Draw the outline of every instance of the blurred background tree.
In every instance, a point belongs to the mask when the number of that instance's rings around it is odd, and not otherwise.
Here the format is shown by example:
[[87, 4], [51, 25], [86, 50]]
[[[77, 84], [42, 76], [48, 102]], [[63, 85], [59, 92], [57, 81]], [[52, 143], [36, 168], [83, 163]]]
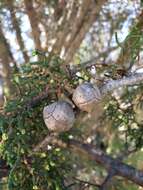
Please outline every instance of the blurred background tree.
[[[91, 81], [95, 82], [100, 86], [111, 80], [119, 80], [126, 76], [130, 76], [133, 72], [142, 71], [143, 24], [142, 1], [138, 0], [38, 0], [6, 0], [0, 2], [0, 95], [0, 103], [1, 107], [0, 124], [0, 156], [2, 160], [0, 168], [1, 172], [1, 189], [27, 190], [44, 190], [48, 189], [53, 190], [61, 190], [66, 189], [76, 190], [83, 189], [87, 190], [102, 189], [96, 184], [103, 184], [108, 172], [86, 156], [81, 157], [79, 153], [71, 153], [72, 151], [52, 144], [48, 145], [48, 150], [32, 153], [33, 148], [37, 143], [41, 142], [48, 132], [42, 118], [42, 111], [44, 106], [60, 99], [65, 99], [71, 102], [71, 96], [74, 88], [84, 81]], [[139, 169], [143, 169], [143, 134], [143, 90], [143, 85], [135, 85], [114, 90], [113, 93], [105, 97], [102, 103], [98, 104], [95, 109], [90, 115], [76, 110], [77, 114], [77, 120], [73, 128], [68, 132], [61, 134], [60, 138], [65, 140], [73, 138], [100, 148], [114, 158], [119, 158]], [[109, 185], [109, 189], [125, 189], [136, 190], [142, 188], [124, 178], [118, 177], [113, 177]]]

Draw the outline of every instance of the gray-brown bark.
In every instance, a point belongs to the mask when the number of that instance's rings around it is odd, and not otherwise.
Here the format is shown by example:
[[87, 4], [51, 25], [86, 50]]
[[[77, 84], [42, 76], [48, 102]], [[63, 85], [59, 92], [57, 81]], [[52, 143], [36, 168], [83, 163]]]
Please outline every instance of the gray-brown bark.
[[26, 0], [24, 0], [24, 2], [26, 10], [27, 15], [28, 15], [31, 27], [33, 39], [34, 39], [35, 47], [36, 49], [40, 50], [43, 48], [41, 47], [40, 34], [41, 32], [38, 25], [39, 24], [38, 20], [39, 20], [37, 16], [36, 11], [34, 9], [33, 5], [33, 1], [31, 0], [32, 1]]
[[20, 28], [18, 20], [15, 13], [16, 13], [16, 11], [14, 7], [14, 1], [12, 0], [11, 1], [7, 1], [6, 4], [10, 12], [12, 24], [14, 31], [15, 29], [17, 41], [19, 45], [20, 49], [23, 54], [24, 59], [26, 63], [29, 61], [29, 58], [25, 49], [24, 41], [23, 41], [22, 37], [21, 33], [22, 34], [21, 28]]
[[[56, 43], [54, 47], [54, 53], [59, 54], [62, 47], [63, 45], [67, 50], [68, 48], [72, 42], [76, 34], [77, 34], [81, 27], [84, 20], [85, 15], [86, 15], [90, 5], [92, 2], [92, 0], [87, 0], [89, 1], [84, 0], [80, 6], [77, 5], [79, 5], [79, 1], [76, 1], [74, 0], [71, 5], [71, 12], [70, 16], [68, 20], [67, 19], [68, 10], [65, 10], [65, 14], [64, 15], [62, 31], [61, 30], [59, 31], [57, 36], [58, 38]], [[65, 21], [65, 25], [64, 23]]]
[[64, 49], [64, 53], [62, 56], [64, 57], [65, 55], [65, 62], [66, 64], [70, 62], [80, 45], [86, 34], [89, 30], [92, 25], [98, 16], [98, 15], [100, 12], [102, 7], [107, 0], [103, 0], [99, 1], [87, 0], [89, 1], [82, 1], [81, 5], [79, 6], [76, 5], [80, 3], [79, 1], [72, 1], [71, 7], [71, 11], [72, 10], [69, 18], [66, 18], [68, 14], [68, 9], [67, 11], [65, 6], [65, 12], [63, 16], [63, 20], [62, 22], [63, 26], [61, 29], [61, 24], [58, 28], [57, 38], [56, 42], [53, 47], [51, 54], [60, 54], [63, 49]]
[[7, 87], [7, 88], [9, 92], [12, 91], [13, 87], [12, 88], [11, 75], [12, 73], [10, 65], [11, 60], [14, 64], [16, 64], [12, 54], [8, 43], [3, 33], [1, 25], [0, 26], [0, 50], [1, 48], [0, 55], [0, 61], [2, 65], [3, 77], [2, 75], [4, 82], [4, 86]]
[[[73, 139], [68, 141], [68, 143], [65, 143], [60, 140], [56, 139], [56, 136], [52, 135], [54, 136], [48, 136], [40, 143], [33, 149], [34, 152], [39, 151], [44, 149], [45, 150], [48, 144], [52, 144], [65, 148], [71, 148], [71, 151], [75, 151], [77, 153], [81, 153], [79, 154], [86, 152], [85, 153], [99, 164], [105, 168], [109, 173], [112, 172], [112, 177], [116, 175], [116, 176], [120, 176], [125, 178], [141, 186], [143, 186], [143, 171], [137, 169], [129, 165], [124, 163], [118, 159], [113, 158], [102, 151], [103, 150], [98, 149], [92, 145], [83, 143], [79, 141]], [[103, 185], [102, 183], [101, 187]]]
[[70, 140], [69, 145], [73, 147], [74, 148], [78, 148], [85, 151], [88, 155], [92, 157], [92, 159], [96, 161], [96, 162], [104, 167], [109, 171], [109, 173], [112, 168], [115, 172], [117, 176], [120, 176], [125, 178], [141, 186], [143, 186], [143, 171], [137, 169], [127, 164], [125, 164], [117, 159], [115, 159], [110, 156], [106, 154], [102, 151], [97, 149], [91, 145], [87, 144], [84, 144], [78, 141], [74, 140]]
[[79, 47], [86, 34], [98, 16], [98, 15], [100, 12], [102, 7], [106, 1], [107, 0], [101, 0], [99, 1], [95, 1], [95, 2], [91, 4], [90, 10], [88, 10], [88, 12], [80, 29], [75, 37], [68, 50], [66, 54], [65, 60], [67, 60], [64, 62], [69, 63], [71, 61], [74, 54]]
[[115, 89], [118, 89], [120, 87], [124, 87], [128, 85], [133, 85], [138, 84], [143, 82], [143, 73], [137, 73], [133, 74], [131, 76], [125, 77], [121, 79], [117, 80], [112, 80], [108, 82], [104, 85], [101, 87], [102, 96], [103, 95], [109, 93], [107, 92], [111, 92]]

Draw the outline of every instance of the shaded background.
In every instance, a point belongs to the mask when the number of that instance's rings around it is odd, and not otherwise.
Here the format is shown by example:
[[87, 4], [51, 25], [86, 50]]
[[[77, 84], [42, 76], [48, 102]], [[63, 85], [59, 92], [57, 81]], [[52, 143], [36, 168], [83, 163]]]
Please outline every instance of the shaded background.
[[[11, 79], [13, 69], [17, 69], [20, 73], [20, 68], [21, 64], [25, 64], [32, 61], [35, 61], [39, 58], [36, 56], [32, 56], [32, 51], [37, 49], [51, 55], [56, 53], [66, 60], [67, 63], [74, 61], [76, 63], [84, 62], [93, 58], [97, 62], [105, 61], [105, 63], [109, 63], [118, 59], [119, 53], [119, 48], [115, 39], [115, 32], [117, 32], [119, 41], [122, 42], [127, 34], [134, 21], [140, 13], [140, 1], [120, 0], [122, 1], [108, 1], [102, 8], [102, 0], [99, 7], [101, 10], [99, 15], [94, 12], [94, 3], [92, 6], [90, 1], [85, 2], [79, 1], [54, 0], [44, 1], [27, 1], [29, 0], [21, 1], [22, 0], [16, 1], [13, 0], [9, 1], [0, 1], [0, 38], [1, 36], [0, 44], [1, 48], [0, 57], [0, 76], [1, 86], [5, 85], [9, 89], [5, 90], [7, 94], [7, 90], [12, 88]], [[1, 103], [3, 99], [2, 90], [1, 90]]]

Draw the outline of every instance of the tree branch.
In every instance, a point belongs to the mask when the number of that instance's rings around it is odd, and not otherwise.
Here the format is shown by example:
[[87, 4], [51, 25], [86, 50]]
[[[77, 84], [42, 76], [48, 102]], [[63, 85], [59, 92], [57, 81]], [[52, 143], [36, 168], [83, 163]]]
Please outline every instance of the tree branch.
[[113, 176], [117, 175], [116, 174], [116, 171], [115, 170], [111, 168], [111, 172], [110, 170], [107, 176], [102, 184], [99, 189], [100, 190], [107, 190], [107, 189], [111, 183]]
[[123, 79], [116, 80], [112, 80], [108, 82], [104, 85], [102, 86], [100, 90], [101, 90], [102, 95], [104, 95], [108, 93], [109, 92], [113, 91], [114, 89], [118, 89], [120, 87], [124, 87], [128, 85], [133, 85], [138, 84], [142, 82], [143, 82], [143, 73], [134, 73], [136, 74], [131, 74], [133, 75], [126, 77], [121, 78]]
[[[99, 149], [98, 149], [92, 145], [88, 144], [85, 144], [77, 140], [69, 140], [69, 142], [68, 143], [62, 142], [56, 138], [56, 135], [53, 139], [48, 136], [41, 142], [40, 142], [38, 146], [35, 146], [37, 147], [33, 149], [33, 152], [38, 151], [39, 151], [45, 147], [50, 143], [50, 144], [54, 143], [54, 145], [60, 146], [66, 148], [66, 147], [72, 149], [70, 150], [75, 151], [79, 150], [86, 153], [94, 160], [99, 164], [105, 168], [108, 172], [109, 174], [105, 180], [103, 184], [105, 184], [109, 182], [111, 178], [115, 175], [123, 177], [141, 186], [143, 186], [143, 171], [137, 169], [129, 165], [122, 162], [117, 159], [115, 159], [105, 153]], [[111, 170], [112, 171], [114, 172], [112, 174]], [[45, 145], [44, 146], [44, 147], [41, 146]], [[47, 141], [47, 145], [46, 143]], [[111, 176], [110, 174], [111, 173]]]
[[106, 168], [107, 171], [110, 171], [112, 167], [112, 169], [116, 172], [116, 175], [123, 177], [141, 186], [143, 186], [143, 171], [137, 169], [116, 159], [115, 159], [110, 156], [106, 154], [102, 151], [97, 149], [91, 145], [82, 143], [78, 141], [74, 140], [70, 140], [69, 145], [70, 143], [70, 147], [78, 148], [85, 151], [88, 155], [92, 157], [92, 159], [96, 161], [99, 164]]

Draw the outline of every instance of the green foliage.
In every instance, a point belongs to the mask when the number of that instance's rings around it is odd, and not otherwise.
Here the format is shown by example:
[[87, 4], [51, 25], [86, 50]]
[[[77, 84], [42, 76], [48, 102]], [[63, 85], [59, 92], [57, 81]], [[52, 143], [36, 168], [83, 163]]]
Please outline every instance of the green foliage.
[[[63, 84], [69, 80], [63, 69], [61, 68], [62, 62], [58, 57], [54, 57], [50, 62], [46, 61], [36, 62], [27, 64], [21, 67], [21, 74], [14, 74], [13, 81], [15, 85], [15, 92], [14, 97], [6, 103], [4, 113], [0, 117], [0, 130], [1, 138], [2, 142], [0, 146], [0, 157], [6, 160], [8, 165], [10, 166], [10, 171], [8, 179], [8, 184], [9, 190], [24, 190], [31, 189], [40, 190], [44, 189], [57, 190], [65, 189], [64, 182], [65, 177], [68, 164], [69, 157], [68, 153], [63, 150], [51, 146], [47, 152], [33, 153], [33, 149], [35, 145], [41, 141], [49, 133], [43, 121], [42, 115], [43, 107], [48, 104], [56, 100], [57, 100], [57, 89], [61, 86], [64, 90], [64, 86]], [[42, 93], [45, 89], [46, 86], [48, 88], [47, 95], [45, 99], [41, 99], [40, 103], [37, 104], [35, 97], [42, 98]], [[72, 84], [70, 81], [69, 83], [71, 86]]]
[[[108, 121], [105, 122], [111, 121], [110, 122], [110, 126], [111, 124], [112, 128], [117, 135], [118, 136], [115, 140], [114, 138], [115, 142], [111, 145], [113, 145], [113, 152], [120, 149], [121, 151], [121, 146], [124, 150], [127, 149], [140, 149], [143, 145], [143, 139], [142, 135], [143, 131], [143, 125], [137, 121], [135, 116], [136, 114], [136, 109], [134, 109], [134, 104], [136, 104], [135, 100], [134, 102], [135, 97], [139, 95], [142, 91], [142, 86], [136, 86], [134, 87], [128, 87], [124, 92], [121, 98], [124, 103], [124, 105], [129, 105], [125, 108], [120, 106], [120, 105], [116, 99], [113, 99], [108, 102], [106, 108], [104, 117], [108, 118]], [[118, 148], [115, 146], [116, 144], [117, 143]], [[143, 113], [142, 111], [141, 115]]]
[[[136, 25], [132, 27], [131, 31], [129, 33], [126, 37], [123, 43], [123, 44], [119, 42], [117, 34], [117, 32], [115, 33], [115, 37], [117, 45], [121, 48], [122, 55], [123, 59], [122, 62], [124, 62], [125, 59], [125, 63], [122, 63], [123, 64], [129, 64], [127, 63], [128, 61], [130, 65], [126, 67], [125, 65], [124, 65], [126, 69], [128, 69], [132, 68], [132, 67], [136, 60], [139, 60], [140, 54], [143, 49], [142, 48], [143, 41], [142, 28], [142, 23], [140, 19]], [[128, 58], [125, 58], [126, 57]]]
[[[42, 116], [43, 107], [46, 105], [58, 100], [58, 99], [62, 98], [63, 94], [67, 97], [71, 95], [69, 91], [67, 93], [67, 88], [74, 88], [81, 81], [90, 80], [91, 76], [85, 68], [80, 68], [80, 76], [75, 75], [72, 79], [60, 58], [56, 56], [49, 61], [45, 55], [41, 55], [44, 60], [27, 64], [21, 67], [21, 73], [16, 73], [13, 77], [13, 82], [15, 85], [15, 93], [11, 99], [6, 102], [5, 106], [4, 113], [0, 115], [0, 136], [1, 140], [0, 149], [0, 157], [7, 161], [7, 163], [10, 167], [10, 172], [7, 181], [9, 190], [43, 190], [47, 189], [54, 190], [65, 190], [67, 189], [64, 183], [70, 174], [71, 170], [70, 166], [72, 159], [68, 151], [69, 150], [60, 149], [52, 145], [49, 146], [47, 151], [41, 151], [34, 154], [33, 149], [48, 133], [48, 130], [45, 126]], [[135, 111], [133, 107], [133, 102], [136, 96], [142, 92], [142, 86], [127, 87], [121, 98], [125, 104], [131, 104], [126, 109], [122, 109], [116, 99], [110, 98], [106, 106], [103, 122], [105, 121], [111, 123], [112, 131], [115, 135], [115, 137], [107, 147], [111, 154], [117, 153], [122, 150], [130, 148], [141, 148], [143, 140], [142, 134], [143, 130], [142, 125], [136, 121], [135, 115]], [[111, 75], [115, 74], [117, 69], [115, 66], [111, 66], [104, 69], [100, 69], [96, 72], [103, 73], [111, 71]], [[73, 133], [76, 131], [75, 137], [82, 138], [81, 129], [73, 129]], [[67, 140], [72, 133], [68, 132], [60, 135], [60, 138]], [[43, 92], [48, 94], [43, 97]], [[35, 55], [40, 52], [34, 52]]]

